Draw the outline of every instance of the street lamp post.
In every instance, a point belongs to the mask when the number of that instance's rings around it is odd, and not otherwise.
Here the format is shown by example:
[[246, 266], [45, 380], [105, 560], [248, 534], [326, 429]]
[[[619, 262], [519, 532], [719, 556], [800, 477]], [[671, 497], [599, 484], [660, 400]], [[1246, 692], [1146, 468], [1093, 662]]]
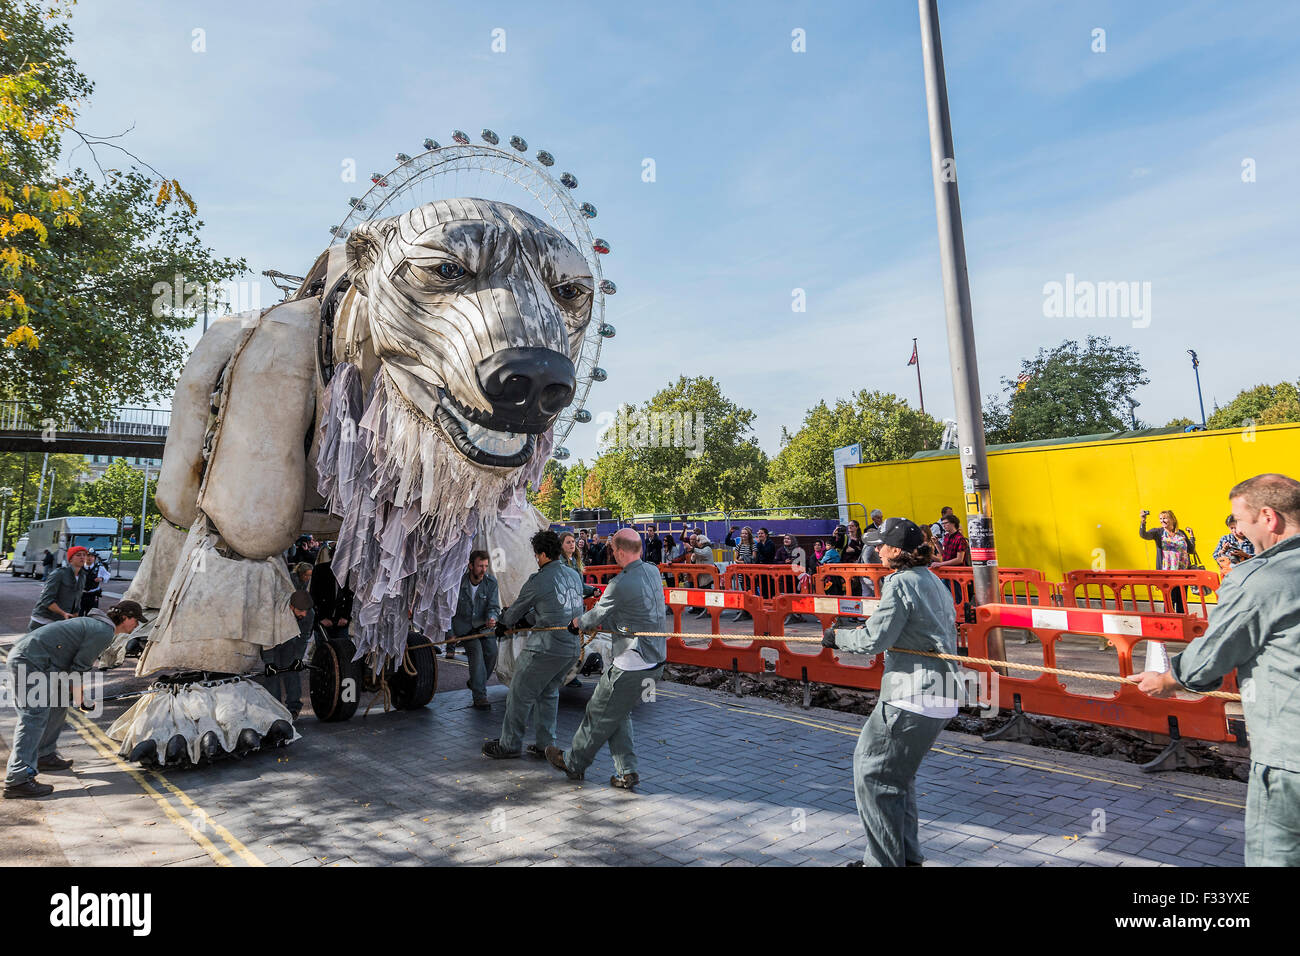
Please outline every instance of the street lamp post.
[[1138, 430], [1138, 425], [1135, 412], [1136, 408], [1140, 406], [1141, 403], [1137, 401], [1130, 396], [1126, 396], [1126, 401], [1130, 406], [1131, 426], [1134, 431]]
[[0, 508], [0, 558], [7, 554], [7, 549], [4, 544], [6, 540], [5, 535], [7, 520], [7, 511], [9, 504], [14, 492], [10, 486], [0, 487], [0, 498], [3, 502], [2, 510]]
[[1201, 424], [1202, 430], [1207, 430], [1207, 425], [1199, 377], [1199, 361], [1196, 351], [1188, 349], [1187, 352], [1191, 356], [1192, 364], [1195, 373], [1198, 397], [1198, 401], [1201, 415]]
[[[937, 0], [918, 0], [937, 219], [959, 447], [976, 604], [996, 604], [999, 599], [991, 498], [964, 241], [937, 7]], [[995, 659], [1006, 660], [1000, 631], [995, 629], [989, 636], [989, 656]]]

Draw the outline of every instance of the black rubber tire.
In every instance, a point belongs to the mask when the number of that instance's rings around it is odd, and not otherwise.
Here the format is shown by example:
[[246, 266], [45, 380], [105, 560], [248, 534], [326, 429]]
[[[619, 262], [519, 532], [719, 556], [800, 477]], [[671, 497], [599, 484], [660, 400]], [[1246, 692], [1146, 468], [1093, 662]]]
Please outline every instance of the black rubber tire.
[[[362, 683], [360, 663], [352, 661], [356, 649], [351, 640], [345, 637], [337, 637], [324, 641], [316, 639], [310, 661], [309, 694], [315, 716], [323, 722], [348, 721], [357, 711]], [[348, 699], [344, 699], [344, 688], [349, 688]]]
[[402, 710], [417, 709], [426, 706], [432, 699], [437, 689], [437, 668], [438, 656], [434, 654], [428, 638], [423, 635], [412, 633], [407, 638], [408, 649], [407, 654], [416, 672], [414, 676], [407, 674], [402, 661], [397, 662], [394, 672], [388, 675], [388, 683], [394, 708]]

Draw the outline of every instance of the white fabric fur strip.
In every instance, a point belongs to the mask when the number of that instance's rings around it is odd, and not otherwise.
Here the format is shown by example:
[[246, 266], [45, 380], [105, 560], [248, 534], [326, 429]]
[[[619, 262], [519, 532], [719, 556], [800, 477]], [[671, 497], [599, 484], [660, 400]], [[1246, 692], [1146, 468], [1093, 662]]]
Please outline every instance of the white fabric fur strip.
[[516, 470], [478, 466], [462, 457], [434, 424], [405, 401], [382, 368], [372, 384], [363, 409], [360, 373], [354, 364], [340, 364], [327, 388], [318, 461], [319, 489], [332, 513], [344, 520], [332, 562], [335, 576], [348, 582], [355, 596], [351, 631], [360, 656], [372, 655], [372, 664], [381, 665], [403, 654], [410, 625], [436, 639], [449, 629], [456, 605], [459, 584], [477, 530], [499, 519], [514, 527], [527, 515], [526, 484], [537, 483], [551, 448], [551, 432], [538, 436], [533, 460]]

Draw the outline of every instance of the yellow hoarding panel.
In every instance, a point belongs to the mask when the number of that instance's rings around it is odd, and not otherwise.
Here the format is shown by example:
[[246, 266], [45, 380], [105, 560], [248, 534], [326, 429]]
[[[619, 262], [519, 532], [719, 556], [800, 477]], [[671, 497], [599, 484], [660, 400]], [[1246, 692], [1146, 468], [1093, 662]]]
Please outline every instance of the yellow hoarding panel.
[[[1212, 555], [1230, 509], [1226, 494], [1238, 481], [1268, 471], [1300, 477], [1300, 423], [1001, 450], [989, 453], [994, 525], [999, 565], [1040, 569], [1052, 580], [1061, 580], [1065, 570], [1151, 568], [1155, 563], [1155, 545], [1138, 537], [1139, 511], [1151, 510], [1148, 527], [1156, 527], [1160, 510], [1173, 510], [1181, 526], [1195, 531], [1198, 550], [1207, 567], [1215, 568]], [[965, 496], [958, 459], [954, 456], [852, 466], [846, 469], [848, 500], [921, 522], [937, 521], [942, 506], [951, 505], [960, 518]]]

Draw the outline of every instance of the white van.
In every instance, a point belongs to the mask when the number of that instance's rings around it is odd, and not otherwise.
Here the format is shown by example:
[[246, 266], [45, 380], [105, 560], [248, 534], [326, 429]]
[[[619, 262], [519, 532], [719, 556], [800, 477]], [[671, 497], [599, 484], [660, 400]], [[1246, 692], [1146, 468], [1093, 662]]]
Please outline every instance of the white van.
[[118, 535], [118, 523], [115, 518], [68, 516], [32, 522], [26, 536], [18, 541], [11, 570], [14, 576], [25, 575], [34, 577], [43, 572], [42, 561], [46, 548], [54, 554], [54, 567], [61, 567], [65, 562], [67, 548], [79, 545], [95, 552], [107, 563], [111, 557], [113, 544]]

